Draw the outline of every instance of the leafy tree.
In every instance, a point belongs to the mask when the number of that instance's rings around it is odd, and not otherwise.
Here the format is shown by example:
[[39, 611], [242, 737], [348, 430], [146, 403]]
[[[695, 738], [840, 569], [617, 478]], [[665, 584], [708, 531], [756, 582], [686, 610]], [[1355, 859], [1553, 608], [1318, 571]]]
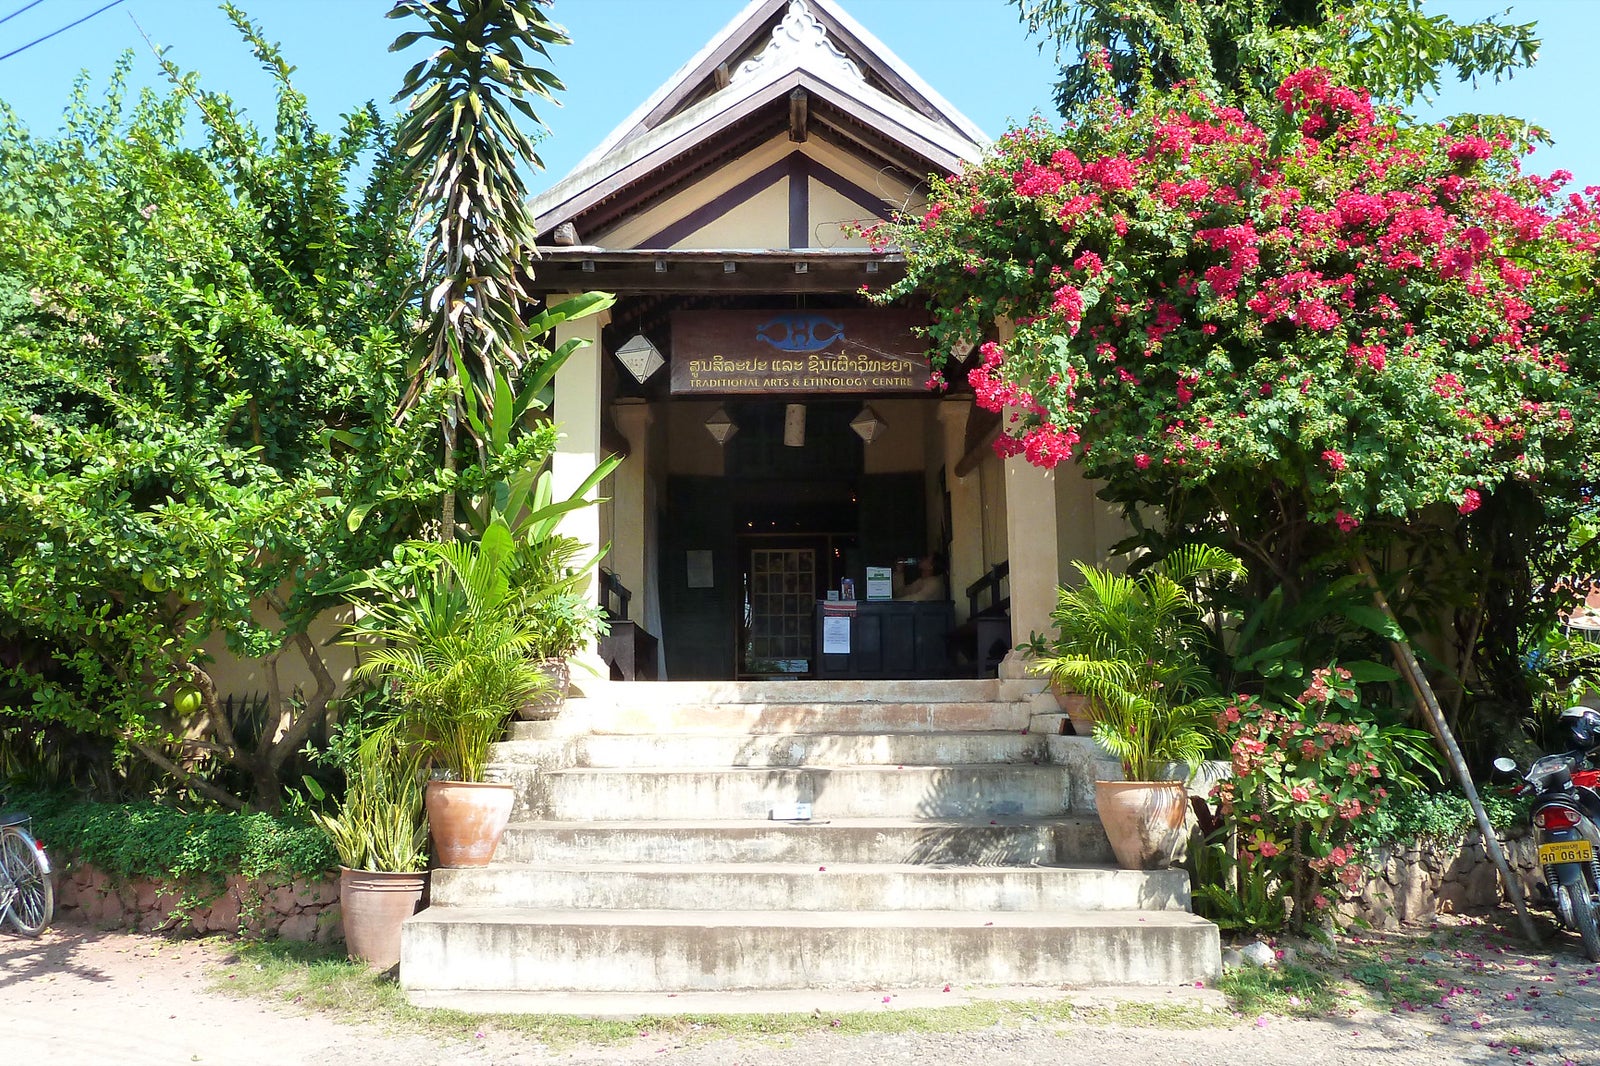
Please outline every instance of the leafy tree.
[[[285, 765], [323, 719], [336, 685], [306, 626], [339, 599], [333, 589], [350, 573], [372, 565], [419, 525], [417, 502], [441, 491], [423, 451], [446, 393], [429, 392], [412, 418], [397, 421], [409, 322], [396, 329], [394, 295], [417, 269], [392, 131], [371, 108], [348, 117], [337, 135], [316, 129], [277, 49], [231, 7], [231, 16], [279, 87], [276, 128], [269, 137], [238, 116], [228, 99], [168, 65], [175, 91], [124, 105], [125, 61], [103, 106], [90, 103], [80, 82], [64, 129], [51, 139], [34, 139], [7, 110], [0, 122], [0, 661], [0, 704], [12, 718], [113, 737], [210, 798], [238, 805], [229, 789], [241, 778], [257, 806], [276, 806]], [[263, 658], [270, 689], [266, 721], [247, 733], [220, 708], [201, 645], [215, 633], [240, 655]], [[314, 680], [312, 692], [287, 691], [277, 676], [284, 655], [300, 657]], [[346, 514], [381, 499], [376, 516], [352, 532]], [[185, 121], [197, 111], [204, 145], [185, 146]]]
[[1166, 89], [1188, 82], [1219, 98], [1264, 100], [1288, 73], [1310, 66], [1325, 66], [1343, 83], [1364, 86], [1379, 98], [1409, 106], [1418, 96], [1437, 91], [1446, 69], [1464, 81], [1484, 76], [1498, 79], [1534, 62], [1539, 45], [1532, 23], [1516, 24], [1494, 17], [1461, 24], [1445, 15], [1424, 15], [1421, 0], [1013, 0], [1026, 27], [1054, 49], [1063, 74], [1056, 87], [1056, 102], [1063, 115], [1082, 113], [1102, 90], [1102, 69], [1125, 103], [1147, 88]]
[[[1168, 544], [1196, 538], [1228, 546], [1249, 564], [1258, 596], [1281, 584], [1291, 605], [1321, 566], [1376, 553], [1401, 592], [1430, 595], [1430, 572], [1450, 574], [1460, 598], [1435, 605], [1482, 613], [1474, 566], [1502, 507], [1535, 508], [1522, 521], [1561, 534], [1592, 509], [1599, 392], [1594, 283], [1600, 223], [1595, 192], [1563, 195], [1567, 174], [1525, 175], [1511, 139], [1410, 123], [1315, 68], [1289, 75], [1275, 92], [1280, 117], [1267, 126], [1193, 88], [1142, 97], [1131, 109], [1104, 95], [1076, 127], [1056, 131], [1039, 122], [1006, 135], [990, 157], [935, 185], [927, 213], [886, 236], [907, 249], [908, 275], [887, 297], [926, 292], [935, 310], [935, 348], [982, 337], [997, 320], [1015, 328], [984, 344], [967, 377], [981, 406], [1013, 413], [996, 448], [1046, 467], [1074, 459], [1118, 501], [1159, 506]], [[1444, 636], [1468, 652], [1480, 636], [1469, 624]]]

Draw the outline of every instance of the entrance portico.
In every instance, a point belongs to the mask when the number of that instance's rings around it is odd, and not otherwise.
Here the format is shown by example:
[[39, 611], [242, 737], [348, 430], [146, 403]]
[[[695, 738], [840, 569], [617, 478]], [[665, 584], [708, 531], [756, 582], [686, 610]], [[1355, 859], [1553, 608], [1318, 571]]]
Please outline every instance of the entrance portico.
[[[677, 680], [828, 676], [827, 661], [850, 676], [949, 676], [981, 669], [966, 589], [1004, 563], [1010, 575], [978, 608], [999, 616], [1008, 598], [1011, 635], [1046, 630], [1065, 555], [1091, 555], [1106, 539], [1093, 531], [1100, 512], [1088, 488], [992, 453], [1001, 418], [975, 408], [958, 367], [948, 396], [927, 391], [926, 308], [872, 306], [862, 292], [887, 287], [904, 269], [896, 252], [875, 250], [863, 234], [898, 210], [917, 211], [928, 174], [950, 172], [985, 151], [984, 135], [830, 0], [757, 0], [535, 205], [540, 233], [539, 283], [551, 296], [599, 289], [618, 295], [610, 314], [562, 326], [557, 337], [590, 340], [557, 374], [554, 415], [566, 433], [555, 461], [556, 489], [572, 491], [608, 453], [628, 456], [599, 492], [608, 502], [570, 517], [564, 530], [611, 551], [605, 564], [631, 593], [631, 621], [660, 640], [654, 677]], [[827, 617], [851, 613], [826, 599], [867, 599], [869, 568], [899, 568], [930, 555], [948, 566], [941, 626], [950, 631], [911, 660], [824, 660]], [[909, 605], [880, 606], [892, 632], [911, 624]], [[868, 630], [863, 603], [851, 624], [857, 651]]]

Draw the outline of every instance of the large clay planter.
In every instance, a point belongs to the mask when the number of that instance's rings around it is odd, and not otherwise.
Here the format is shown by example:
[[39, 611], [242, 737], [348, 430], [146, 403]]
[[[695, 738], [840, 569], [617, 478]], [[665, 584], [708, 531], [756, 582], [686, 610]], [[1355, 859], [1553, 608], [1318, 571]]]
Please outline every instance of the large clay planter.
[[427, 872], [389, 872], [356, 870], [340, 867], [340, 902], [342, 922], [349, 956], [365, 961], [376, 970], [385, 971], [395, 968], [400, 958], [401, 927], [405, 919], [415, 913], [421, 901], [427, 882]]
[[1120, 866], [1126, 869], [1148, 870], [1168, 868], [1181, 860], [1186, 850], [1188, 838], [1186, 820], [1189, 809], [1187, 789], [1182, 782], [1132, 782], [1096, 781], [1096, 802], [1100, 817]]
[[1073, 736], [1091, 737], [1093, 732], [1094, 718], [1091, 712], [1091, 698], [1080, 694], [1071, 692], [1053, 680], [1049, 684], [1049, 688], [1060, 710], [1067, 715]]
[[553, 683], [554, 687], [518, 708], [517, 715], [521, 720], [540, 721], [555, 718], [563, 707], [571, 686], [571, 670], [569, 661], [562, 659], [547, 659], [538, 661], [538, 667]]
[[425, 788], [425, 804], [438, 865], [446, 867], [471, 867], [488, 865], [493, 856], [499, 840], [509, 821], [514, 801], [514, 787], [508, 784], [476, 782], [430, 781]]

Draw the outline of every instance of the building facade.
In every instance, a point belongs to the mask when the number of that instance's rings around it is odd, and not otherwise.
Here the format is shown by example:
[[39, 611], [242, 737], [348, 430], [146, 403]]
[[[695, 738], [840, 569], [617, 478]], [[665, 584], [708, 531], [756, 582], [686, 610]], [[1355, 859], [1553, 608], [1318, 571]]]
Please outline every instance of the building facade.
[[[596, 289], [618, 295], [609, 313], [566, 325], [557, 336], [590, 341], [556, 376], [554, 416], [565, 433], [553, 465], [558, 495], [573, 491], [609, 453], [627, 458], [600, 490], [604, 504], [569, 515], [564, 530], [609, 551], [604, 566], [629, 593], [628, 620], [606, 654], [613, 675], [688, 680], [781, 677], [955, 676], [993, 670], [996, 652], [1015, 640], [1046, 629], [1057, 586], [1075, 559], [1100, 560], [1125, 527], [1073, 468], [1046, 472], [992, 451], [1001, 416], [976, 409], [955, 365], [949, 393], [930, 392], [925, 305], [876, 306], [862, 292], [887, 287], [904, 268], [896, 251], [874, 251], [862, 230], [923, 203], [929, 174], [949, 174], [984, 153], [987, 137], [832, 0], [755, 0], [534, 205], [540, 234], [537, 284], [549, 299]], [[944, 594], [893, 601], [932, 565]], [[615, 641], [644, 634], [618, 661]], [[974, 604], [966, 591], [987, 579]]]

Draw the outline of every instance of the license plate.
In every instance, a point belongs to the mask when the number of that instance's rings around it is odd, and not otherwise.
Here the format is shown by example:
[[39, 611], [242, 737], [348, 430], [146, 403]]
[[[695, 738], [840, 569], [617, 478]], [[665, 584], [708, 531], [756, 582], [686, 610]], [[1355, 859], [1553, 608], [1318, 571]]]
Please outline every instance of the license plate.
[[1575, 862], [1590, 862], [1593, 857], [1593, 849], [1591, 843], [1585, 839], [1567, 842], [1547, 843], [1539, 846], [1538, 853], [1541, 865]]

